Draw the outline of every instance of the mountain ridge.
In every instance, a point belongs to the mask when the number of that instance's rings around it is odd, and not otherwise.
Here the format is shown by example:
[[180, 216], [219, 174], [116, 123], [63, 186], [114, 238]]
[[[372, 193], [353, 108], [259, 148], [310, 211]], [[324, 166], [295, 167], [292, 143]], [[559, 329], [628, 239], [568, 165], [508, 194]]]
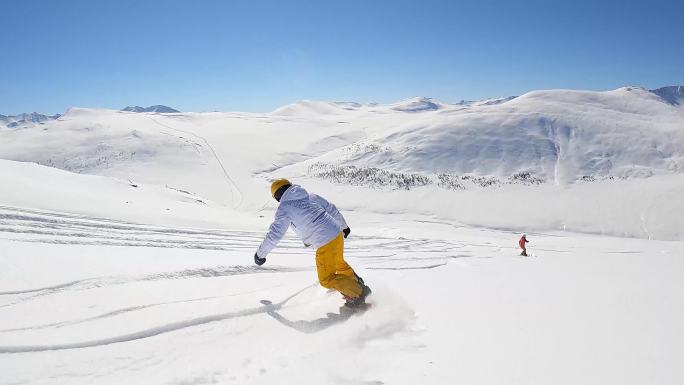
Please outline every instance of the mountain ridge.
[[[219, 171], [223, 174], [224, 161], [239, 164], [243, 157], [257, 157], [256, 169], [238, 171], [259, 175], [288, 167], [293, 172], [303, 174], [314, 163], [366, 169], [373, 168], [402, 173], [490, 176], [504, 179], [522, 173], [550, 182], [564, 184], [586, 179], [646, 177], [657, 174], [684, 173], [684, 134], [681, 130], [684, 114], [681, 104], [672, 104], [653, 91], [679, 98], [682, 86], [672, 86], [652, 91], [639, 87], [624, 87], [611, 91], [546, 90], [532, 91], [520, 96], [450, 104], [427, 98], [412, 98], [389, 104], [307, 101], [285, 106], [269, 114], [239, 113], [180, 113], [155, 116], [105, 109], [70, 108], [63, 119], [44, 121], [40, 130], [0, 130], [0, 139], [15, 145], [0, 147], [0, 158], [29, 161], [82, 173], [102, 173], [166, 183], [158, 176], [168, 172], [175, 179], [192, 179], [204, 171], [204, 178], [211, 178], [220, 159]], [[173, 165], [188, 172], [179, 174], [169, 168]], [[219, 194], [210, 196], [220, 201]]]
[[23, 113], [15, 115], [0, 115], [0, 122], [4, 123], [7, 127], [12, 128], [28, 124], [42, 124], [45, 122], [58, 119], [61, 115], [60, 114], [50, 115], [46, 115], [35, 112], [31, 113]]
[[180, 111], [170, 107], [163, 105], [154, 105], [148, 107], [132, 106], [128, 106], [120, 110], [121, 111], [127, 112], [144, 113], [148, 112], [157, 113], [179, 113]]
[[649, 91], [659, 96], [664, 100], [673, 105], [680, 105], [680, 100], [684, 99], [684, 86], [666, 86], [660, 88]]

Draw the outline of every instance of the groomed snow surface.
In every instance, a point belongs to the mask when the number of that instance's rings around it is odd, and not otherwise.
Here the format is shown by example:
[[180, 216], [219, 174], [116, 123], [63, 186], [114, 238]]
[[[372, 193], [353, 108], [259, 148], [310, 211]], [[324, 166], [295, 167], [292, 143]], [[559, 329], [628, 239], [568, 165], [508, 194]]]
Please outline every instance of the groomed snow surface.
[[[683, 112], [678, 91], [655, 93], [632, 87], [607, 92], [539, 91], [518, 97], [448, 104], [423, 97], [389, 105], [303, 102], [266, 114], [224, 113], [143, 113], [74, 108], [58, 119], [0, 127], [0, 267], [0, 384], [679, 384], [684, 376], [684, 258]], [[345, 249], [347, 260], [373, 289], [370, 310], [347, 318], [339, 313], [341, 298], [316, 284], [314, 253], [290, 233], [262, 267], [254, 266], [252, 256], [273, 216], [275, 203], [268, 195], [269, 178], [286, 176], [335, 202], [353, 228]], [[521, 231], [528, 232], [530, 257], [520, 257], [517, 242]], [[399, 188], [396, 182], [433, 180]], [[334, 170], [326, 178], [311, 170]], [[511, 177], [522, 172], [534, 177], [522, 180]]]

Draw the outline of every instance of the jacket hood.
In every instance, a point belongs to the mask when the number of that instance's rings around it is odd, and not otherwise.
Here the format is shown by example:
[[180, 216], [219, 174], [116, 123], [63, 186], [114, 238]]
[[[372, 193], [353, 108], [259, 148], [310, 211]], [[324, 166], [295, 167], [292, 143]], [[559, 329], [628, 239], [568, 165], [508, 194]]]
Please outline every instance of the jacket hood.
[[281, 202], [292, 200], [298, 200], [303, 199], [308, 197], [308, 193], [305, 189], [298, 185], [293, 185], [287, 189], [281, 198]]

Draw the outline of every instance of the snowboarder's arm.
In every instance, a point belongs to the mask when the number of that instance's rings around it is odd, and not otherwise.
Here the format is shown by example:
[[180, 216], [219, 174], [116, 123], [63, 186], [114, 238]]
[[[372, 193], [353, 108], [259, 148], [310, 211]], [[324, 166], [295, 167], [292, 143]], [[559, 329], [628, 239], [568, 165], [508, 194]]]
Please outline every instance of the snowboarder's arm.
[[310, 194], [313, 201], [324, 209], [327, 213], [331, 215], [339, 225], [341, 229], [349, 228], [343, 216], [338, 210], [335, 205], [331, 203], [324, 198], [315, 194]]
[[262, 258], [265, 258], [267, 254], [271, 252], [272, 249], [276, 247], [280, 240], [282, 239], [290, 225], [290, 221], [282, 205], [277, 209], [273, 223], [270, 225], [269, 230], [265, 238], [262, 242], [257, 251], [257, 255]]

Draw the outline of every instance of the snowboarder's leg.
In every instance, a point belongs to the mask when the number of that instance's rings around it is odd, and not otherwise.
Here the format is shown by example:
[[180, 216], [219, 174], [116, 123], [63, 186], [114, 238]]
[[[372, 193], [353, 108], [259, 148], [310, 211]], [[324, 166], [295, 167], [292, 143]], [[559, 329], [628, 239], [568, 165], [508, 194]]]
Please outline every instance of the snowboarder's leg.
[[347, 297], [355, 298], [361, 296], [362, 289], [358, 283], [354, 274], [350, 266], [351, 275], [341, 274], [337, 274], [337, 260], [343, 260], [343, 238], [341, 234], [327, 244], [316, 250], [316, 264], [319, 281], [322, 286], [328, 288], [332, 288], [338, 291]]
[[[365, 286], [365, 282], [353, 269], [344, 259], [344, 248], [342, 252], [336, 260], [336, 273], [339, 274], [351, 276], [355, 277], [357, 281], [361, 287]], [[343, 241], [344, 243], [344, 238]]]
[[344, 237], [342, 240], [342, 249], [340, 253], [336, 255], [335, 261], [335, 265], [336, 273], [338, 274], [355, 277], [357, 276], [351, 266], [347, 264], [347, 263], [344, 259]]

